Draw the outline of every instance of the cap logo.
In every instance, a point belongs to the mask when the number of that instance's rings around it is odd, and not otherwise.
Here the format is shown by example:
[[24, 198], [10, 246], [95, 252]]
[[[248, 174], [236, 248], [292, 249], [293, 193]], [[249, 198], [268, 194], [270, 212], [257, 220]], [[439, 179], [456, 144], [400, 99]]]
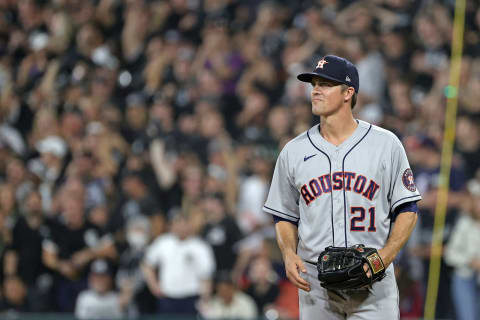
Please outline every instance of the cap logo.
[[350, 76], [346, 76], [345, 82], [346, 81], [350, 82], [352, 80], [348, 77]]
[[319, 61], [316, 68], [320, 68], [323, 69], [324, 64], [329, 63], [324, 59], [323, 59]]

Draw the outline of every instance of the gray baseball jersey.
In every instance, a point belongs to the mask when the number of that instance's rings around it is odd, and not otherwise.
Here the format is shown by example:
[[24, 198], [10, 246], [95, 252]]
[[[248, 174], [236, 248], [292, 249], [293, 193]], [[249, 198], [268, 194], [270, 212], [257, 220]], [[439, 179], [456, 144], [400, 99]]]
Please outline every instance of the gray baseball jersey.
[[[370, 247], [383, 248], [390, 233], [392, 212], [403, 203], [420, 200], [421, 196], [415, 186], [412, 173], [403, 146], [397, 137], [389, 131], [357, 119], [358, 126], [352, 135], [339, 146], [332, 145], [322, 137], [317, 125], [290, 141], [283, 149], [278, 157], [269, 192], [264, 208], [266, 212], [297, 223], [299, 240], [297, 254], [307, 262], [315, 263], [321, 251], [328, 246], [349, 246], [360, 243]], [[387, 269], [387, 278], [380, 287], [391, 281], [396, 286], [393, 274], [393, 265]]]

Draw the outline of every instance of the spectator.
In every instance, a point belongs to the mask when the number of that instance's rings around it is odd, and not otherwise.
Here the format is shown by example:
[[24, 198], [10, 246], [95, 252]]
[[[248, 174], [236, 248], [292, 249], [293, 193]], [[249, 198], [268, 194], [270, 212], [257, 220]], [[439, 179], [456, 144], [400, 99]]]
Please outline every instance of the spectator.
[[160, 211], [160, 205], [152, 194], [145, 182], [147, 179], [142, 176], [140, 172], [127, 172], [122, 179], [122, 190], [125, 196], [121, 201], [119, 207], [115, 211], [119, 213], [114, 216], [112, 222], [115, 229], [123, 229], [127, 220], [135, 216], [144, 215], [150, 217]]
[[86, 273], [88, 265], [92, 260], [98, 257], [109, 256], [115, 256], [115, 251], [111, 237], [108, 235], [102, 235], [98, 229], [87, 221], [85, 216], [83, 199], [79, 198], [66, 196], [63, 199], [62, 211], [60, 215], [61, 219], [55, 222], [52, 227], [50, 236], [43, 242], [42, 247], [44, 264], [57, 273], [58, 278], [56, 282], [55, 297], [56, 308], [65, 312], [73, 311], [74, 304], [78, 293], [86, 287]]
[[19, 211], [17, 203], [15, 196], [15, 191], [11, 185], [5, 184], [0, 184], [0, 207], [5, 214], [6, 214], [6, 218], [13, 222], [19, 215]]
[[456, 314], [458, 320], [476, 319], [480, 317], [477, 302], [480, 297], [480, 287], [478, 283], [480, 272], [480, 251], [478, 246], [480, 233], [480, 228], [479, 224], [480, 218], [480, 192], [472, 190], [473, 191], [468, 200], [469, 202], [468, 211], [463, 213], [459, 219], [453, 231], [445, 250], [445, 261], [454, 268], [452, 279], [452, 296], [455, 307]]
[[[215, 269], [215, 259], [211, 247], [202, 240], [192, 235], [192, 225], [188, 217], [173, 211], [170, 220], [170, 232], [157, 238], [147, 249], [143, 266], [144, 275], [149, 289], [158, 299], [158, 312], [168, 314], [196, 314], [196, 303], [199, 298], [204, 297], [210, 293], [211, 278]], [[156, 267], [160, 268], [158, 274], [154, 273]]]
[[104, 180], [95, 176], [95, 166], [98, 161], [94, 156], [92, 152], [86, 148], [74, 153], [70, 164], [67, 169], [67, 175], [71, 177], [75, 177], [82, 180], [82, 182], [85, 186], [85, 206], [88, 211], [95, 207], [105, 205], [107, 196], [106, 194], [107, 186]]
[[458, 118], [457, 124], [456, 145], [457, 149], [460, 154], [463, 161], [463, 165], [465, 169], [465, 173], [467, 177], [474, 177], [480, 168], [480, 165], [478, 161], [480, 158], [480, 126], [478, 123], [478, 119], [466, 116], [462, 116]]
[[206, 195], [203, 202], [203, 208], [205, 212], [206, 224], [202, 232], [202, 236], [205, 240], [212, 247], [215, 257], [217, 272], [224, 271], [234, 271], [237, 264], [238, 248], [239, 242], [243, 237], [243, 235], [234, 219], [226, 211], [223, 195], [219, 193]]
[[155, 298], [148, 289], [141, 268], [141, 263], [144, 257], [145, 249], [149, 245], [151, 238], [151, 230], [149, 220], [142, 216], [135, 216], [128, 220], [126, 226], [126, 234], [127, 246], [120, 255], [118, 263], [118, 269], [116, 279], [116, 283], [121, 292], [131, 291], [132, 297], [132, 302], [127, 306], [126, 313], [129, 316], [134, 316], [140, 314], [150, 314], [156, 312], [156, 303]]
[[275, 271], [273, 270], [271, 262], [266, 256], [259, 256], [252, 261], [249, 269], [248, 278], [251, 281], [246, 290], [246, 293], [253, 298], [257, 306], [258, 311], [264, 315], [270, 308], [275, 308], [274, 304], [280, 293], [278, 282], [279, 278]]
[[237, 289], [232, 279], [228, 273], [218, 273], [216, 281], [216, 294], [210, 299], [201, 303], [201, 315], [207, 319], [256, 319], [257, 315], [257, 309], [254, 300], [248, 295]]
[[40, 154], [40, 157], [32, 160], [29, 163], [30, 170], [41, 180], [40, 191], [42, 198], [43, 209], [48, 212], [52, 211], [53, 191], [56, 184], [60, 181], [63, 171], [65, 163], [64, 162], [64, 157], [66, 156], [68, 147], [63, 139], [57, 136], [49, 136], [36, 143], [36, 148]]
[[41, 205], [41, 197], [38, 191], [32, 191], [27, 197], [23, 207], [22, 214], [15, 223], [12, 234], [12, 242], [5, 254], [4, 267], [5, 274], [9, 276], [18, 276], [24, 283], [27, 289], [29, 300], [32, 301], [32, 311], [45, 311], [49, 309], [50, 305], [49, 296], [52, 284], [52, 277], [48, 271], [42, 260], [42, 242], [49, 234], [51, 224], [45, 220], [44, 214]]
[[89, 285], [89, 289], [81, 292], [76, 300], [75, 315], [78, 319], [101, 319], [105, 320], [114, 319], [120, 319], [123, 317], [124, 313], [123, 309], [129, 301], [130, 297], [129, 293], [121, 295], [113, 290], [113, 273], [107, 261], [102, 259], [94, 261], [91, 266], [88, 281]]
[[0, 305], [0, 313], [8, 314], [12, 312], [17, 313], [28, 312], [32, 311], [28, 302], [27, 295], [27, 289], [24, 283], [19, 277], [15, 276], [9, 276], [4, 279], [3, 284], [3, 289], [2, 298]]
[[29, 179], [27, 171], [25, 165], [21, 159], [17, 158], [13, 158], [8, 162], [6, 170], [6, 183], [12, 186], [15, 191], [15, 198], [18, 203], [25, 199], [26, 195], [33, 189], [33, 183]]
[[271, 174], [272, 164], [265, 149], [259, 146], [251, 148], [250, 167], [252, 174], [244, 179], [240, 184], [238, 194], [238, 207], [236, 217], [238, 223], [242, 231], [248, 235], [242, 243], [242, 249], [256, 252], [260, 250], [263, 240], [268, 237], [273, 238], [274, 234], [270, 218], [261, 212], [262, 207], [268, 191], [268, 178]]
[[[439, 182], [440, 162], [441, 156], [436, 142], [431, 138], [427, 136], [421, 136], [413, 139], [413, 142], [407, 139], [407, 145], [411, 143], [413, 157], [412, 160], [412, 166], [419, 165], [416, 169], [416, 175], [415, 179], [417, 187], [422, 194], [423, 199], [419, 203], [420, 214], [418, 223], [419, 235], [420, 239], [415, 243], [416, 245], [409, 248], [411, 254], [415, 257], [421, 258], [423, 263], [423, 274], [422, 279], [424, 288], [427, 287], [429, 265], [430, 261], [431, 245], [434, 222], [434, 218]], [[453, 165], [450, 175], [450, 188], [449, 192], [444, 232], [442, 242], [446, 243], [457, 220], [460, 206], [464, 199], [465, 183], [465, 176], [461, 167]], [[451, 268], [442, 261], [441, 262], [439, 291], [446, 292], [438, 298], [436, 312], [437, 316], [445, 318], [452, 317], [452, 309], [450, 291], [450, 286]]]

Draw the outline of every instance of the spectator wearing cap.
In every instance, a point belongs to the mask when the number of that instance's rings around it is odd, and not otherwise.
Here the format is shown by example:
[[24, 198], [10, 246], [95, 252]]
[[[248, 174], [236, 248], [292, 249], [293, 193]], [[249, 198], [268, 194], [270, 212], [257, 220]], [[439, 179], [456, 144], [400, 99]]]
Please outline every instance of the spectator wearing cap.
[[[215, 267], [215, 258], [211, 247], [206, 242], [192, 234], [192, 225], [190, 218], [177, 211], [172, 211], [170, 215], [170, 232], [157, 238], [147, 249], [143, 265], [143, 271], [149, 289], [158, 299], [158, 311], [163, 314], [197, 314], [196, 303], [199, 298], [207, 296], [210, 292], [210, 283]], [[156, 267], [159, 271], [155, 272]]]
[[200, 304], [200, 314], [206, 319], [256, 319], [258, 314], [255, 302], [251, 297], [237, 288], [233, 280], [228, 272], [221, 272], [217, 274], [215, 284], [215, 294], [211, 299], [204, 301]]
[[124, 309], [130, 299], [129, 293], [121, 295], [117, 292], [113, 290], [113, 280], [114, 273], [108, 261], [103, 259], [98, 259], [93, 262], [91, 266], [88, 281], [89, 289], [81, 292], [77, 299], [75, 309], [75, 316], [79, 319], [105, 320], [116, 319], [121, 319], [124, 315]]
[[28, 165], [30, 170], [41, 180], [40, 189], [39, 189], [42, 196], [42, 204], [45, 211], [50, 212], [52, 208], [53, 195], [55, 184], [61, 179], [65, 163], [65, 157], [68, 151], [68, 146], [62, 138], [58, 136], [49, 136], [37, 142], [35, 146], [40, 155], [41, 156], [30, 161]]

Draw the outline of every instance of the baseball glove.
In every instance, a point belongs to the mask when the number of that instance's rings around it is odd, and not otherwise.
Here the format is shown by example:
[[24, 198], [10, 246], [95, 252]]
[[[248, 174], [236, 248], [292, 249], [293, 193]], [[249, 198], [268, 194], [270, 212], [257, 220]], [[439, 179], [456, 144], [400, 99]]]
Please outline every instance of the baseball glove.
[[[386, 276], [385, 271], [385, 267], [380, 256], [375, 248], [366, 247], [361, 244], [348, 247], [336, 247], [330, 246], [326, 248], [320, 255], [317, 263], [318, 277], [323, 288], [335, 290], [355, 289], [370, 285], [374, 282], [382, 280]], [[363, 267], [366, 262], [369, 267], [372, 275], [369, 279]]]

